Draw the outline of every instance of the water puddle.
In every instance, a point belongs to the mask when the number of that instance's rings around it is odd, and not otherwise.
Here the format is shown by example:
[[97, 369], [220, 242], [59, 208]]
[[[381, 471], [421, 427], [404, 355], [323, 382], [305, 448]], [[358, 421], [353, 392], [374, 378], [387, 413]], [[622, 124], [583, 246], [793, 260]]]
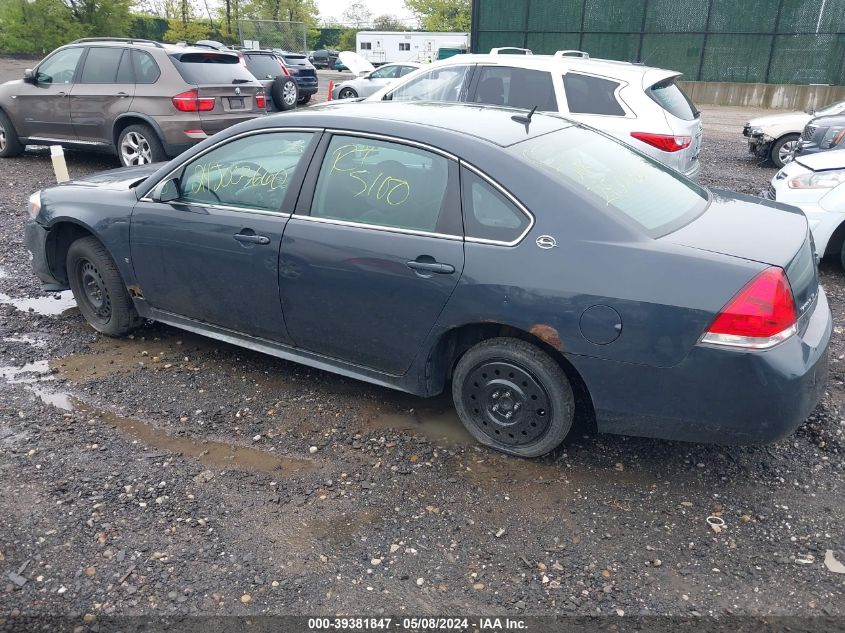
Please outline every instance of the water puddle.
[[52, 294], [48, 296], [17, 298], [12, 297], [0, 292], [0, 304], [12, 305], [20, 311], [29, 312], [31, 311], [44, 316], [49, 316], [66, 315], [63, 313], [76, 309], [77, 305], [72, 295], [72, 292], [68, 290], [57, 294]]
[[448, 446], [472, 445], [476, 442], [465, 429], [451, 403], [451, 399], [441, 397], [431, 401], [418, 400], [425, 406], [411, 408], [398, 412], [375, 412], [364, 424], [363, 432], [370, 432], [382, 430], [389, 430], [409, 432], [422, 436], [441, 444]]
[[6, 366], [0, 367], [0, 378], [11, 384], [25, 384], [54, 379], [50, 372], [49, 364], [47, 360], [41, 360], [28, 363], [21, 366]]
[[20, 343], [31, 346], [35, 348], [42, 348], [46, 346], [47, 342], [45, 339], [26, 335], [20, 335], [18, 336], [13, 336], [3, 337], [2, 341], [6, 343]]

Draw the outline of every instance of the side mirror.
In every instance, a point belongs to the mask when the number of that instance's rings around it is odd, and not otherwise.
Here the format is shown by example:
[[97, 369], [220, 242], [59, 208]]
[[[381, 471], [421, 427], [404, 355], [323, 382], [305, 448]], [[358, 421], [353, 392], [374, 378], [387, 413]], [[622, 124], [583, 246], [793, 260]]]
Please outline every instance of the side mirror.
[[165, 203], [172, 202], [178, 199], [180, 195], [179, 178], [171, 178], [159, 182], [153, 189], [149, 197], [155, 202]]
[[33, 70], [28, 68], [24, 70], [23, 78], [25, 82], [32, 83], [36, 83], [36, 74]]

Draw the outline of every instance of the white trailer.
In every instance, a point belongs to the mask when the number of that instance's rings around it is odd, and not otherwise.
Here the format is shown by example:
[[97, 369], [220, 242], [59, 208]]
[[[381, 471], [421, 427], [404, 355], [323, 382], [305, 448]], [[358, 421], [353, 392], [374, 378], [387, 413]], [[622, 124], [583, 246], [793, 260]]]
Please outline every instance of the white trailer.
[[438, 60], [438, 51], [448, 49], [466, 52], [469, 44], [469, 33], [453, 32], [413, 32], [391, 31], [359, 31], [356, 36], [356, 51], [359, 55], [375, 65], [393, 62], [413, 61], [423, 63]]

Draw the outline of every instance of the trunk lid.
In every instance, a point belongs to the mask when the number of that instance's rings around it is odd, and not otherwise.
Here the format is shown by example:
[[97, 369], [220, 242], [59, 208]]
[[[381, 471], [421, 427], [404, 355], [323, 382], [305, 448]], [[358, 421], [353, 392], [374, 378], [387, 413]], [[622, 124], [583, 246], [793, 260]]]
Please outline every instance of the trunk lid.
[[783, 268], [789, 281], [800, 318], [811, 311], [818, 293], [818, 280], [814, 249], [806, 218], [799, 209], [749, 196], [716, 190], [710, 205], [702, 215], [682, 228], [659, 239], [668, 242], [701, 250], [727, 255]]

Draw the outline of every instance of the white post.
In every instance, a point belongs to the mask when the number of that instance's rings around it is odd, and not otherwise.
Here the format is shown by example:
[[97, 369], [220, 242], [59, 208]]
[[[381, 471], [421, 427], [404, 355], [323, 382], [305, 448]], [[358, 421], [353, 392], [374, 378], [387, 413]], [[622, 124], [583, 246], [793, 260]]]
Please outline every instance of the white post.
[[58, 145], [51, 145], [50, 148], [51, 158], [57, 182], [60, 183], [70, 180], [66, 162], [65, 160], [62, 146]]

